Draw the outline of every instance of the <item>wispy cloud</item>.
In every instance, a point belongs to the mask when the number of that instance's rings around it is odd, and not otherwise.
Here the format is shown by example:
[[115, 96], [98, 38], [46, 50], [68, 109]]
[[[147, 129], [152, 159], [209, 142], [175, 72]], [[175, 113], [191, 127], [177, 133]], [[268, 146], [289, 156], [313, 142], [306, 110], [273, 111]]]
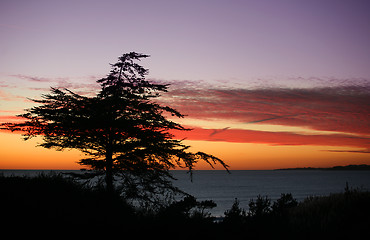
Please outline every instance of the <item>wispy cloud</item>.
[[348, 146], [367, 149], [370, 143], [370, 138], [368, 137], [355, 136], [347, 134], [302, 134], [291, 132], [280, 132], [262, 131], [239, 129], [206, 129], [197, 127], [193, 127], [193, 131], [187, 132], [181, 132], [175, 131], [174, 134], [176, 138], [181, 139], [185, 138], [189, 140], [218, 141], [241, 143], [257, 143], [273, 145], [288, 145], [293, 146], [304, 145], [327, 146]]
[[15, 95], [14, 94], [1, 90], [0, 91], [0, 100], [3, 101], [9, 101], [7, 102], [13, 101], [17, 101], [21, 100], [24, 101], [25, 99], [26, 98], [21, 96]]
[[[175, 135], [180, 138], [188, 137], [189, 140], [222, 141], [244, 143], [258, 143], [274, 145], [305, 145], [328, 146], [347, 146], [365, 149], [352, 151], [359, 153], [367, 153], [370, 148], [370, 82], [362, 79], [361, 82], [347, 80], [343, 83], [331, 86], [297, 88], [279, 87], [268, 88], [216, 87], [201, 88], [196, 82], [193, 86], [188, 81], [184, 87], [177, 85], [167, 94], [161, 100], [188, 116], [186, 118], [209, 120], [215, 120], [225, 122], [225, 126], [232, 122], [236, 122], [238, 126], [245, 123], [245, 127], [235, 128], [215, 128], [204, 126], [193, 127], [194, 130], [183, 135], [179, 133]], [[253, 124], [260, 124], [276, 125], [277, 130], [260, 131], [247, 129]], [[279, 126], [296, 127], [309, 130], [304, 133], [291, 131], [278, 131]], [[337, 150], [329, 150], [333, 153]]]
[[49, 87], [66, 88], [74, 91], [79, 94], [90, 95], [98, 90], [100, 85], [95, 82], [101, 77], [97, 76], [86, 76], [73, 78], [69, 77], [51, 77], [53, 78], [19, 74], [12, 74], [8, 76], [23, 80], [24, 80], [32, 84], [32, 86], [23, 86], [23, 87], [31, 90], [42, 91], [48, 91]]
[[370, 149], [366, 149], [364, 150], [321, 150], [323, 151], [330, 152], [345, 153], [370, 153]]
[[24, 120], [20, 117], [18, 117], [14, 115], [0, 115], [0, 123], [11, 122], [19, 121], [23, 121]]
[[[175, 133], [176, 137], [192, 140], [221, 141], [245, 143], [260, 143], [274, 145], [301, 145], [348, 146], [366, 149], [370, 149], [370, 81], [362, 80], [360, 84], [348, 81], [343, 85], [336, 85], [332, 87], [294, 88], [281, 87], [260, 88], [226, 87], [208, 86], [203, 83], [196, 83], [189, 81], [173, 82], [170, 91], [162, 96], [161, 101], [187, 115], [188, 119], [220, 120], [225, 122], [225, 127], [230, 122], [236, 122], [247, 125], [245, 129], [239, 129], [232, 127], [209, 128], [196, 126], [193, 131], [184, 133]], [[22, 75], [12, 75], [15, 77], [32, 82], [55, 84], [60, 87], [65, 87], [83, 94], [90, 94], [100, 87], [94, 82], [98, 77], [89, 76], [88, 81], [80, 83], [73, 82], [68, 78], [59, 78], [49, 79], [41, 77]], [[315, 133], [303, 134], [299, 132], [262, 131], [250, 130], [247, 126], [254, 124], [267, 124], [271, 125], [297, 127], [327, 132], [325, 134]], [[10, 100], [15, 97], [3, 91], [0, 91], [0, 100]], [[367, 153], [368, 150], [355, 150], [352, 152]], [[333, 152], [339, 152], [343, 150], [327, 150]]]
[[300, 89], [294, 88], [242, 89], [189, 89], [182, 88], [173, 90], [163, 100], [180, 111], [188, 115], [188, 118], [201, 119], [219, 119], [227, 121], [236, 121], [251, 124], [271, 124], [289, 126], [302, 127], [316, 130], [360, 134], [370, 134], [370, 80], [369, 84], [364, 86], [344, 86]]
[[212, 133], [211, 132], [209, 136], [212, 137], [215, 135], [225, 131], [229, 129], [231, 127], [226, 127], [222, 129], [214, 129]]
[[50, 78], [40, 77], [27, 75], [19, 74], [13, 74], [9, 75], [9, 76], [25, 80], [32, 82], [54, 82], [55, 80]]
[[279, 116], [269, 118], [257, 120], [248, 122], [245, 124], [250, 124], [259, 123], [263, 122], [268, 121], [279, 119], [289, 117], [294, 117], [299, 115], [297, 114], [293, 114], [295, 115], [291, 115]]

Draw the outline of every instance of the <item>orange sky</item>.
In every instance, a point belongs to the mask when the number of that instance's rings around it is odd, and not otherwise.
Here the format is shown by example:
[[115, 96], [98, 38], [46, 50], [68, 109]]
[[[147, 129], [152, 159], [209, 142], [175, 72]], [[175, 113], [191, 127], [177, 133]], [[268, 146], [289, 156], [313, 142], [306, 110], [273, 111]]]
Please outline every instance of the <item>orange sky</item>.
[[[222, 159], [233, 169], [270, 169], [296, 167], [325, 167], [354, 164], [370, 164], [370, 92], [366, 82], [361, 86], [352, 84], [326, 87], [292, 88], [259, 88], [255, 89], [241, 88], [210, 88], [206, 85], [198, 86], [196, 82], [187, 81], [185, 85], [181, 83], [171, 85], [170, 91], [158, 99], [159, 103], [173, 107], [187, 116], [182, 119], [172, 119], [193, 130], [184, 132], [174, 131], [173, 133], [177, 139], [186, 139], [185, 143], [191, 146], [191, 151], [203, 151]], [[59, 152], [35, 146], [42, 138], [37, 138], [24, 142], [19, 134], [1, 131], [0, 136], [0, 169], [79, 169], [80, 167], [76, 162], [83, 157], [77, 150]], [[0, 122], [15, 121], [14, 115], [21, 113], [20, 107], [30, 107], [34, 104], [21, 98], [3, 98], [5, 105], [8, 109], [0, 112]], [[197, 169], [210, 169], [210, 167], [200, 162]], [[93, 92], [95, 88], [91, 88], [89, 92]]]
[[[327, 152], [330, 147], [324, 146], [274, 146], [266, 144], [242, 143], [215, 141], [185, 140], [185, 144], [192, 146], [190, 151], [203, 151], [214, 155], [224, 160], [229, 165], [231, 170], [242, 169], [252, 170], [259, 169], [271, 169], [291, 167], [326, 167], [339, 165], [358, 164], [369, 164], [368, 154], [341, 152]], [[56, 151], [39, 147], [35, 147], [40, 138], [24, 141], [19, 134], [0, 132], [0, 169], [79, 169], [82, 167], [76, 163], [83, 156], [76, 150]], [[207, 164], [200, 162], [195, 169], [211, 169]], [[354, 148], [342, 147], [335, 147], [335, 149], [345, 151]], [[219, 165], [215, 169], [222, 169]]]
[[[350, 85], [325, 88], [307, 88], [231, 89], [207, 89], [207, 85], [199, 88], [196, 83], [188, 82], [186, 88], [178, 84], [173, 84], [169, 92], [159, 99], [160, 103], [168, 105], [175, 108], [187, 116], [182, 119], [172, 119], [194, 130], [190, 131], [174, 131], [173, 133], [177, 139], [186, 139], [184, 144], [191, 145], [190, 151], [202, 151], [223, 159], [233, 169], [270, 169], [296, 167], [325, 167], [354, 164], [370, 164], [370, 147], [369, 90]], [[0, 131], [0, 169], [81, 169], [76, 162], [84, 156], [76, 150], [67, 150], [60, 152], [50, 149], [44, 149], [36, 146], [38, 142], [42, 141], [41, 136], [24, 142], [20, 134]], [[31, 107], [33, 103], [29, 101], [21, 101], [11, 98], [4, 101], [10, 109], [0, 115], [1, 122], [12, 121], [19, 121], [14, 115], [23, 111], [17, 110], [21, 106]], [[207, 164], [199, 162], [197, 169], [211, 169]], [[191, 87], [198, 87], [190, 91]], [[220, 165], [215, 167], [220, 170]]]

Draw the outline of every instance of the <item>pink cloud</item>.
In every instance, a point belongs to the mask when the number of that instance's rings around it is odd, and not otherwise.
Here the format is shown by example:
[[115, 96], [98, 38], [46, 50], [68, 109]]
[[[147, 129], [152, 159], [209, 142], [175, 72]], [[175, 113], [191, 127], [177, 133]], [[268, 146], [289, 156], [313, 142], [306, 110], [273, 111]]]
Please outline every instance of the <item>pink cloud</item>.
[[22, 100], [23, 102], [26, 98], [21, 96], [15, 95], [11, 93], [1, 90], [0, 91], [0, 100], [3, 101], [17, 101]]
[[53, 82], [53, 80], [49, 78], [41, 77], [32, 76], [28, 75], [18, 74], [11, 74], [13, 75], [9, 75], [9, 76], [25, 80], [33, 82]]
[[[24, 80], [33, 84], [32, 86], [26, 87], [27, 89], [46, 92], [50, 90], [50, 87], [62, 88], [66, 88], [71, 90], [79, 94], [84, 95], [90, 95], [100, 89], [100, 85], [95, 81], [101, 77], [97, 76], [89, 76], [72, 78], [70, 77], [55, 77], [51, 78], [35, 76], [30, 75], [18, 74], [13, 74], [8, 76], [10, 76], [15, 78]], [[37, 87], [33, 86], [37, 83]], [[42, 83], [49, 83], [46, 85]]]
[[24, 120], [23, 118], [15, 116], [16, 115], [0, 115], [0, 125], [1, 123], [14, 122], [20, 122]]
[[290, 132], [279, 132], [261, 131], [237, 129], [206, 129], [195, 127], [192, 131], [186, 132], [174, 131], [173, 133], [177, 139], [197, 140], [210, 141], [220, 141], [240, 143], [256, 143], [274, 145], [290, 145], [294, 146], [301, 145], [330, 146], [348, 146], [368, 149], [370, 146], [370, 138], [350, 135], [346, 134], [337, 134], [317, 135], [301, 134]]
[[227, 121], [238, 121], [247, 124], [269, 124], [304, 127], [317, 130], [359, 134], [370, 134], [370, 84], [367, 86], [345, 86], [304, 89], [277, 88], [263, 89], [186, 89], [182, 88], [173, 90], [166, 95], [162, 100], [186, 115], [190, 118], [201, 119], [219, 119]]

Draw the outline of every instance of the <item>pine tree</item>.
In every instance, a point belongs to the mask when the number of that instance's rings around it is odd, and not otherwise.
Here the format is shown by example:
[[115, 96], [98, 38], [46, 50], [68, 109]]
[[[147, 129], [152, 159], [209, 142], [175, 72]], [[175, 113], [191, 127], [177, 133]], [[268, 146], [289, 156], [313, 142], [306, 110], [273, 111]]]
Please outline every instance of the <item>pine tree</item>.
[[195, 164], [202, 159], [212, 166], [217, 163], [222, 165], [226, 170], [228, 166], [220, 158], [201, 152], [188, 152], [189, 146], [183, 144], [181, 140], [173, 139], [172, 130], [190, 131], [168, 118], [184, 118], [182, 114], [170, 107], [160, 105], [153, 100], [168, 90], [168, 85], [153, 83], [145, 79], [149, 71], [136, 63], [150, 56], [132, 52], [120, 56], [118, 62], [111, 65], [112, 68], [108, 76], [97, 81], [101, 86], [100, 92], [94, 97], [82, 96], [67, 89], [51, 88], [51, 93], [42, 96], [43, 100], [32, 100], [40, 105], [29, 109], [25, 113], [18, 115], [26, 120], [20, 123], [5, 123], [2, 127], [14, 131], [22, 131], [26, 140], [37, 135], [42, 136], [43, 140], [40, 146], [59, 150], [68, 149], [77, 149], [83, 152], [87, 157], [80, 160], [79, 164], [86, 166], [91, 170], [83, 176], [89, 178], [101, 175], [105, 175], [105, 184], [108, 192], [120, 191], [126, 198], [139, 199], [146, 201], [154, 201], [161, 196], [182, 191], [173, 186], [171, 180], [172, 176], [168, 170], [178, 167], [188, 169], [191, 174]]

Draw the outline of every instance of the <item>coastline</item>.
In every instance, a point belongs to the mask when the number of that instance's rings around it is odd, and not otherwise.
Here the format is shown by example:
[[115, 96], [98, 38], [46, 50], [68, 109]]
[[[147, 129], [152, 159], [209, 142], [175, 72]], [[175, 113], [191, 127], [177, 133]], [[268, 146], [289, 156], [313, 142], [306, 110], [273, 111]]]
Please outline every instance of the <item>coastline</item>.
[[335, 171], [342, 171], [344, 170], [349, 171], [347, 170], [354, 171], [370, 171], [370, 165], [362, 164], [360, 165], [351, 165], [341, 166], [337, 166], [326, 168], [316, 168], [312, 167], [294, 168], [288, 168], [274, 169], [275, 171], [288, 170], [316, 170]]

